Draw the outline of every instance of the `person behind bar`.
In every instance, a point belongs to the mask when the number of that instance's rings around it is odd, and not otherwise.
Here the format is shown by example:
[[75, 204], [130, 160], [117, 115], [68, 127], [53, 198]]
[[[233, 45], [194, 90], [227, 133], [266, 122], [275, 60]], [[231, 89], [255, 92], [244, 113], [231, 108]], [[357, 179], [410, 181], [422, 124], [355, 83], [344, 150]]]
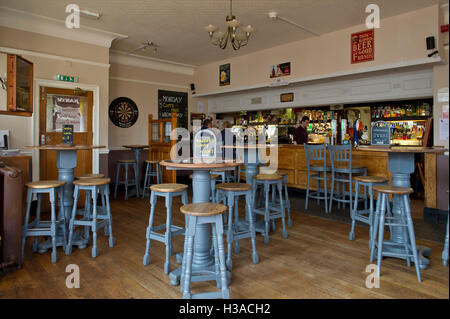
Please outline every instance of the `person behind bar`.
[[209, 119], [205, 119], [202, 124], [201, 130], [210, 129], [212, 128], [212, 121]]
[[306, 144], [308, 141], [308, 133], [307, 128], [309, 124], [309, 119], [307, 116], [303, 116], [299, 127], [295, 129], [294, 133], [294, 137], [293, 140], [294, 144]]

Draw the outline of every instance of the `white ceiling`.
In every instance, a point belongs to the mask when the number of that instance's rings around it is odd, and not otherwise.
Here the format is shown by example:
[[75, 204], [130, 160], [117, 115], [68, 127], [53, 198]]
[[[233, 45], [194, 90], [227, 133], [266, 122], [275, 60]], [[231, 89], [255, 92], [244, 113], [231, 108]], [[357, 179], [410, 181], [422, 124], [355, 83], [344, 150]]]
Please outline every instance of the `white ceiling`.
[[375, 3], [380, 5], [381, 19], [440, 3], [448, 3], [444, 0], [233, 0], [233, 14], [246, 25], [250, 24], [258, 30], [252, 35], [248, 45], [235, 52], [229, 45], [224, 51], [210, 44], [208, 34], [202, 30], [204, 26], [210, 24], [225, 28], [225, 18], [229, 10], [229, 0], [0, 0], [0, 6], [16, 9], [64, 21], [67, 15], [65, 8], [67, 4], [76, 3], [83, 9], [101, 13], [99, 21], [81, 17], [81, 25], [127, 35], [129, 38], [113, 42], [111, 49], [121, 51], [131, 51], [147, 40], [156, 43], [159, 47], [156, 54], [149, 50], [134, 53], [149, 57], [192, 65], [200, 65], [276, 46], [282, 44], [314, 36], [307, 32], [281, 21], [270, 21], [267, 17], [267, 12], [276, 11], [281, 16], [291, 20], [319, 34], [327, 33], [364, 23], [367, 15], [365, 9], [368, 4]]

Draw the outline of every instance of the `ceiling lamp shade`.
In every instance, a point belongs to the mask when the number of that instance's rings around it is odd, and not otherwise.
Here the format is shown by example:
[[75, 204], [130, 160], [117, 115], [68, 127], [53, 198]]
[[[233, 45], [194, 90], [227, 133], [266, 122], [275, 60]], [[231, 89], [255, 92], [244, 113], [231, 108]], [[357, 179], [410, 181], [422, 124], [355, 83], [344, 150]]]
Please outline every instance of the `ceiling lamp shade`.
[[234, 50], [238, 50], [241, 47], [247, 45], [251, 34], [257, 30], [250, 25], [243, 27], [241, 22], [237, 20], [235, 16], [233, 16], [232, 11], [232, 0], [230, 0], [230, 14], [226, 18], [227, 29], [225, 32], [219, 31], [219, 28], [210, 24], [204, 27], [204, 31], [208, 32], [210, 38], [210, 42], [214, 45], [218, 46], [222, 49], [226, 49], [228, 42], [230, 42]]

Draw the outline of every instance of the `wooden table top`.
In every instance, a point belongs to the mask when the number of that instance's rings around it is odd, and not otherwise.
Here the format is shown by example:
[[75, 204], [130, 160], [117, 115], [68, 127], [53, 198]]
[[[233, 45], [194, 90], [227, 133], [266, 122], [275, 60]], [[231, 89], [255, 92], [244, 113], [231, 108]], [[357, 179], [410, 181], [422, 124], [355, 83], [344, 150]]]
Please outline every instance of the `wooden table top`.
[[194, 162], [192, 158], [190, 160], [186, 161], [179, 162], [175, 162], [171, 160], [164, 160], [160, 162], [160, 165], [172, 168], [189, 169], [209, 169], [220, 168], [235, 167], [243, 164], [243, 162], [220, 160], [209, 163], [200, 162], [198, 163]]
[[61, 145], [51, 145], [31, 146], [26, 146], [23, 148], [28, 149], [51, 150], [61, 151], [70, 150], [88, 150], [100, 148], [104, 148], [107, 146], [93, 145], [70, 145], [66, 146], [59, 144]]
[[429, 147], [407, 146], [391, 146], [393, 147], [385, 146], [359, 146], [355, 148], [356, 150], [365, 151], [385, 152], [396, 153], [443, 153], [447, 151], [449, 150], [442, 147]]
[[121, 147], [128, 148], [132, 148], [130, 149], [139, 148], [148, 148], [152, 146], [149, 145], [124, 145]]

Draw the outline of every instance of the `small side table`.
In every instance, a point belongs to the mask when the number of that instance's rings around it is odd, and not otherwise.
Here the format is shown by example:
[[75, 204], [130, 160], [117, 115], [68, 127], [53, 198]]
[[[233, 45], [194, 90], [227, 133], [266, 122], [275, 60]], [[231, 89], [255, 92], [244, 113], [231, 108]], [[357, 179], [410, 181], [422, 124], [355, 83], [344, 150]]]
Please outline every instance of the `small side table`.
[[[135, 158], [137, 166], [137, 174], [136, 178], [139, 186], [139, 192], [142, 193], [141, 183], [140, 178], [140, 171], [139, 164], [140, 154], [142, 150], [148, 148], [152, 146], [148, 145], [124, 145], [121, 147], [127, 148], [133, 150], [134, 154], [135, 154]], [[131, 191], [134, 192], [134, 191], [135, 190]], [[139, 196], [139, 194], [136, 195]]]

